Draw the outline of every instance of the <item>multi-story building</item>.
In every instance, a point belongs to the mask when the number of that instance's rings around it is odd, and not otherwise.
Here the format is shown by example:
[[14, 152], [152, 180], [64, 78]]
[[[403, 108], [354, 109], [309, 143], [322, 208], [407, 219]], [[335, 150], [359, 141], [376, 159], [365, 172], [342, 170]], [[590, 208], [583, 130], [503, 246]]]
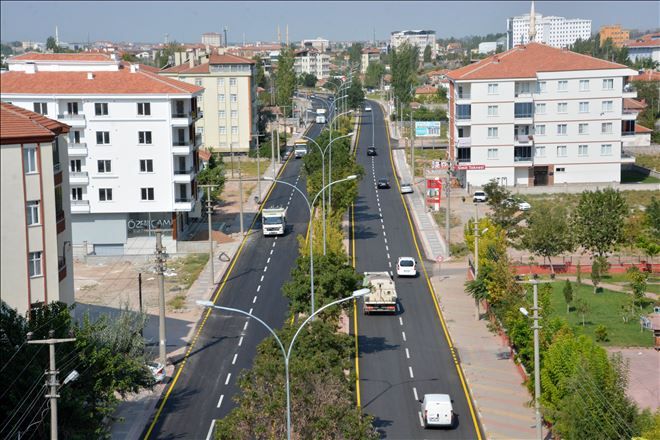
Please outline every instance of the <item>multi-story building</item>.
[[634, 40], [628, 40], [622, 45], [627, 48], [629, 57], [633, 62], [645, 58], [660, 63], [660, 33], [654, 33], [645, 35]]
[[621, 28], [621, 25], [607, 25], [601, 26], [599, 32], [600, 40], [600, 44], [602, 47], [607, 39], [610, 39], [615, 47], [621, 47], [629, 38], [629, 31]]
[[201, 39], [201, 43], [204, 45], [214, 47], [221, 47], [222, 45], [222, 35], [219, 33], [208, 32], [210, 33], [203, 33]]
[[70, 304], [74, 301], [70, 211], [67, 163], [67, 136], [70, 126], [16, 106], [2, 102], [0, 106], [0, 142], [1, 196], [0, 229], [2, 245], [0, 249], [0, 291], [2, 300], [23, 314], [36, 305], [59, 301]]
[[530, 43], [449, 72], [449, 156], [462, 166], [457, 178], [464, 184], [483, 185], [493, 178], [508, 186], [552, 185], [558, 183], [619, 182], [621, 164], [630, 160], [621, 156], [621, 143], [635, 132], [635, 113], [624, 111], [624, 98], [633, 98], [637, 95], [627, 78], [638, 73], [622, 65], [538, 43]]
[[324, 52], [330, 49], [330, 41], [321, 37], [317, 37], [316, 39], [310, 39], [302, 40], [301, 43], [302, 48], [308, 49], [311, 48], [315, 49], [319, 51]]
[[[564, 17], [552, 16], [544, 16], [541, 14], [534, 14], [536, 34], [534, 41], [558, 48], [568, 47], [576, 42], [579, 39], [585, 40], [591, 38], [591, 20], [581, 19], [569, 19]], [[529, 42], [530, 18], [530, 14], [513, 17], [507, 19], [507, 49], [510, 49], [519, 44], [526, 44]]]
[[435, 31], [429, 30], [406, 30], [404, 31], [397, 31], [391, 32], [390, 41], [390, 46], [392, 49], [396, 49], [406, 42], [413, 46], [418, 47], [420, 59], [423, 59], [423, 54], [426, 46], [431, 46], [432, 58], [437, 57], [437, 52], [436, 35]]
[[159, 226], [170, 230], [172, 240], [177, 240], [191, 221], [190, 215], [199, 215], [198, 193], [195, 179], [198, 163], [196, 151], [199, 144], [193, 126], [198, 116], [197, 97], [201, 95], [201, 87], [163, 77], [134, 65], [123, 64], [112, 55], [94, 53], [54, 54], [28, 53], [8, 60], [9, 71], [3, 74], [0, 89], [2, 100], [69, 124], [68, 161], [73, 241], [76, 246], [87, 242], [96, 254], [123, 253], [143, 236], [153, 237], [153, 228]]
[[304, 74], [313, 74], [319, 79], [327, 79], [330, 75], [330, 56], [328, 53], [319, 51], [314, 49], [303, 49], [295, 52], [294, 67], [295, 74], [298, 76]]
[[361, 61], [361, 72], [365, 74], [367, 70], [370, 63], [376, 63], [380, 61], [380, 53], [381, 53], [380, 49], [374, 48], [365, 48], [362, 50]]

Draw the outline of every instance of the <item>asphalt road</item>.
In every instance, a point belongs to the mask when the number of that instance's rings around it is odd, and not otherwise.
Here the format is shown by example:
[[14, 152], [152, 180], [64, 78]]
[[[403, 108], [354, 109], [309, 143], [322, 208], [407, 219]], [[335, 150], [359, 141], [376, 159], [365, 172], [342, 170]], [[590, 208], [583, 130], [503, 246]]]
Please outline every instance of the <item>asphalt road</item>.
[[[210, 437], [214, 420], [226, 416], [235, 405], [233, 398], [238, 391], [237, 379], [243, 369], [251, 368], [257, 344], [270, 334], [267, 329], [255, 321], [244, 316], [214, 309], [200, 321], [201, 329], [188, 357], [173, 361], [177, 365], [175, 376], [158, 405], [156, 416], [147, 427], [143, 438], [162, 439], [205, 439]], [[309, 211], [305, 201], [292, 187], [277, 184], [263, 206], [269, 207], [275, 205], [288, 206], [286, 235], [279, 237], [262, 237], [260, 220], [254, 223], [251, 234], [238, 254], [235, 265], [230, 266], [228, 277], [215, 304], [249, 311], [275, 329], [281, 328], [286, 318], [288, 301], [281, 293], [282, 286], [287, 280], [298, 253], [297, 234], [306, 234], [309, 217]], [[279, 179], [298, 186], [305, 193], [305, 177], [301, 175], [302, 161], [291, 157], [280, 175]], [[322, 127], [314, 124], [306, 135], [312, 138], [318, 136]]]
[[[413, 240], [413, 234], [394, 175], [382, 110], [375, 102], [369, 102], [373, 112], [362, 113], [357, 160], [365, 169], [365, 178], [360, 182], [359, 195], [354, 207], [354, 231], [356, 268], [358, 272], [371, 271], [396, 271], [397, 257], [411, 256], [417, 259], [419, 275], [415, 278], [395, 278], [400, 310], [394, 315], [363, 315], [361, 300], [356, 314], [358, 335], [360, 401], [363, 412], [375, 416], [375, 426], [383, 438], [402, 439], [440, 438], [445, 439], [479, 439], [477, 421], [473, 419], [463, 387], [426, 278], [420, 266], [422, 262]], [[427, 393], [445, 393], [451, 396], [457, 423], [453, 429], [423, 429], [419, 400]], [[376, 180], [382, 177], [389, 178], [391, 189], [376, 189]], [[367, 146], [376, 146], [378, 156], [366, 156]], [[372, 138], [372, 116], [375, 121], [374, 134]]]

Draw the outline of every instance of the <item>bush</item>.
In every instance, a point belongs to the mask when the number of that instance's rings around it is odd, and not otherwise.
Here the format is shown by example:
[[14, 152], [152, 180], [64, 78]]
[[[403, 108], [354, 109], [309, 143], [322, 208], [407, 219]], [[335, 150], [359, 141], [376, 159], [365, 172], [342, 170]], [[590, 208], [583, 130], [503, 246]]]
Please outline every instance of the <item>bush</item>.
[[450, 252], [451, 256], [459, 258], [468, 255], [469, 251], [469, 250], [468, 246], [463, 242], [459, 242], [461, 243], [451, 243], [450, 246]]
[[608, 341], [608, 337], [607, 328], [605, 325], [599, 324], [595, 330], [596, 340], [600, 342], [604, 342]]

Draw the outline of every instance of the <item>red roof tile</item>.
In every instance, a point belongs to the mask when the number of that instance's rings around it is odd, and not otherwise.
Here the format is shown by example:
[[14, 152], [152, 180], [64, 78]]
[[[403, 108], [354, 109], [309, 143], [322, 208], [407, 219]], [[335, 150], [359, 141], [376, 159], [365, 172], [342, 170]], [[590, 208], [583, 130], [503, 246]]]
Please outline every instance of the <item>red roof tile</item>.
[[635, 127], [635, 133], [652, 133], [653, 131], [653, 130], [643, 126], [636, 124]]
[[551, 72], [610, 69], [627, 69], [627, 66], [572, 52], [568, 50], [556, 48], [538, 43], [530, 43], [526, 45], [519, 45], [508, 51], [490, 56], [478, 62], [447, 72], [448, 77], [455, 80], [468, 80], [514, 78], [535, 78], [538, 72]]
[[93, 52], [67, 53], [45, 53], [30, 52], [19, 55], [10, 58], [9, 61], [89, 61], [107, 61], [113, 61], [108, 53]]
[[623, 101], [623, 108], [625, 109], [638, 110], [642, 110], [646, 108], [647, 106], [645, 102], [629, 98], [624, 98]]
[[198, 152], [198, 156], [201, 160], [205, 161], [209, 161], [211, 156], [211, 152], [205, 149], [199, 149]]
[[141, 70], [131, 74], [130, 69], [120, 69], [119, 71], [109, 72], [101, 71], [93, 72], [94, 77], [90, 80], [87, 72], [38, 72], [31, 74], [15, 71], [10, 71], [3, 74], [0, 83], [0, 93], [5, 94], [60, 94], [64, 95], [99, 94], [182, 94], [186, 95], [203, 91], [203, 88], [177, 80]]
[[416, 95], [425, 94], [432, 94], [437, 93], [437, 88], [432, 86], [422, 86], [424, 87], [419, 87], [415, 89], [415, 93]]
[[640, 37], [634, 40], [629, 40], [623, 43], [623, 46], [628, 47], [656, 47], [660, 46], [660, 33], [653, 33], [651, 34], [647, 34]]
[[28, 139], [40, 139], [44, 141], [48, 141], [53, 139], [61, 133], [68, 133], [70, 126], [51, 119], [37, 113], [3, 102], [0, 102], [0, 143], [4, 145], [13, 143]]
[[235, 55], [227, 54], [223, 54], [211, 53], [209, 63], [212, 64], [255, 64], [255, 61], [242, 57]]
[[629, 78], [632, 81], [660, 81], [660, 72], [659, 72], [652, 70], [645, 70], [643, 73]]

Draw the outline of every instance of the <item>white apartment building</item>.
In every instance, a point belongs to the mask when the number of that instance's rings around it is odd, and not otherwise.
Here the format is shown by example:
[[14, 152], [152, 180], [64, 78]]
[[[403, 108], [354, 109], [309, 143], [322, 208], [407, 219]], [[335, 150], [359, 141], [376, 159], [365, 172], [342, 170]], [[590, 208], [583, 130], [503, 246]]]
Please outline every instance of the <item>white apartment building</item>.
[[311, 48], [324, 52], [330, 48], [330, 41], [321, 37], [317, 37], [316, 39], [310, 39], [302, 40], [301, 43], [302, 48], [308, 49]]
[[194, 58], [187, 63], [161, 71], [159, 75], [177, 79], [205, 89], [198, 101], [203, 116], [195, 124], [197, 135], [205, 147], [215, 152], [224, 153], [247, 153], [253, 141], [252, 135], [257, 131], [257, 113], [255, 73], [255, 61], [227, 53], [223, 54], [212, 53], [206, 63], [195, 65]]
[[3, 74], [0, 89], [2, 100], [69, 124], [68, 163], [71, 207], [72, 239], [75, 245], [87, 244], [97, 254], [122, 254], [142, 237], [153, 237], [153, 229], [159, 227], [167, 230], [173, 240], [179, 239], [194, 215], [199, 216], [198, 192], [195, 178], [198, 167], [197, 149], [199, 145], [193, 126], [198, 116], [197, 99], [203, 88], [164, 77], [142, 69], [137, 65], [127, 65], [106, 54], [41, 54], [29, 53], [8, 60], [9, 71]]
[[328, 53], [322, 52], [312, 49], [303, 49], [295, 52], [294, 69], [296, 76], [299, 76], [303, 74], [313, 74], [319, 79], [327, 79], [330, 75], [330, 56]]
[[67, 162], [67, 136], [70, 126], [16, 106], [2, 102], [0, 106], [0, 192], [1, 196], [0, 229], [2, 246], [0, 246], [0, 298], [23, 315], [36, 305], [59, 301], [70, 304], [74, 301], [71, 227]]
[[204, 45], [214, 47], [221, 47], [222, 45], [222, 35], [219, 33], [208, 32], [210, 33], [203, 33], [201, 39], [201, 43]]
[[635, 98], [636, 93], [627, 82], [629, 77], [638, 73], [626, 66], [537, 43], [530, 43], [449, 72], [449, 132], [450, 158], [459, 162], [458, 180], [463, 184], [482, 185], [494, 178], [506, 186], [551, 185], [561, 183], [620, 182], [621, 164], [635, 159], [621, 157], [622, 142], [635, 135], [635, 112], [624, 111], [624, 98]]
[[407, 42], [412, 46], [416, 46], [419, 50], [420, 59], [423, 59], [423, 54], [427, 45], [431, 46], [432, 54], [432, 58], [435, 58], [437, 54], [437, 50], [436, 35], [435, 31], [429, 30], [407, 30], [403, 31], [397, 31], [391, 32], [390, 41], [391, 49], [396, 49], [404, 43]]
[[[535, 23], [536, 33], [535, 42], [544, 43], [552, 47], [561, 48], [567, 47], [575, 43], [579, 39], [585, 40], [591, 38], [592, 24], [591, 20], [583, 19], [572, 19], [556, 16], [544, 16], [541, 14], [534, 14], [536, 19]], [[517, 45], [529, 43], [530, 18], [530, 14], [525, 14], [507, 19], [507, 49], [510, 49]]]
[[362, 50], [361, 59], [361, 73], [365, 74], [370, 63], [376, 63], [380, 61], [380, 53], [381, 53], [380, 49], [374, 48], [366, 48]]

